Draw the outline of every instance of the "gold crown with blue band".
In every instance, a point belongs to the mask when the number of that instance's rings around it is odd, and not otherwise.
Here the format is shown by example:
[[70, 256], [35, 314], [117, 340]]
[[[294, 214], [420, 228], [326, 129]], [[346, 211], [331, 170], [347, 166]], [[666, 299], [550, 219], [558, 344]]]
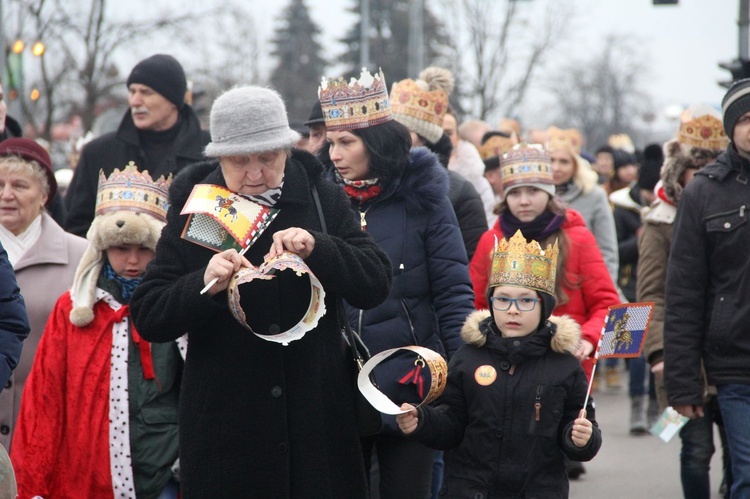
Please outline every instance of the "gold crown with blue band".
[[507, 285], [529, 288], [555, 296], [555, 283], [559, 250], [557, 241], [543, 250], [539, 243], [533, 240], [527, 243], [520, 229], [509, 240], [503, 239], [496, 244], [493, 252], [489, 287], [493, 287]]
[[359, 79], [352, 78], [349, 84], [341, 78], [333, 80], [324, 77], [318, 91], [318, 96], [320, 101], [327, 131], [344, 131], [365, 128], [392, 120], [393, 116], [391, 109], [385, 79], [381, 69], [374, 77], [367, 69], [363, 68]]
[[125, 211], [148, 214], [160, 221], [166, 223], [166, 217], [169, 206], [168, 197], [168, 190], [172, 180], [171, 174], [165, 179], [162, 175], [155, 182], [146, 170], [140, 172], [132, 160], [121, 172], [117, 167], [107, 179], [100, 169], [96, 201], [95, 216], [112, 212]]

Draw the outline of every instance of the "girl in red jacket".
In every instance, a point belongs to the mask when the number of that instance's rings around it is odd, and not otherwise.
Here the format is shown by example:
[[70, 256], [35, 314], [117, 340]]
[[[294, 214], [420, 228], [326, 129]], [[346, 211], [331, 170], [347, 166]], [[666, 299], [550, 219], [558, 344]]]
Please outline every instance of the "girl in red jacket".
[[556, 196], [549, 155], [540, 145], [518, 144], [501, 159], [501, 175], [505, 197], [498, 207], [499, 217], [495, 225], [482, 236], [470, 264], [470, 276], [473, 283], [476, 309], [487, 309], [486, 295], [491, 265], [491, 253], [496, 240], [511, 236], [520, 229], [528, 240], [535, 240], [544, 246], [558, 240], [560, 247], [555, 288], [556, 305], [553, 316], [569, 315], [582, 327], [582, 338], [576, 354], [589, 378], [593, 367], [592, 358], [608, 308], [620, 302], [619, 298], [593, 235], [587, 228], [581, 215], [574, 210], [566, 208]]

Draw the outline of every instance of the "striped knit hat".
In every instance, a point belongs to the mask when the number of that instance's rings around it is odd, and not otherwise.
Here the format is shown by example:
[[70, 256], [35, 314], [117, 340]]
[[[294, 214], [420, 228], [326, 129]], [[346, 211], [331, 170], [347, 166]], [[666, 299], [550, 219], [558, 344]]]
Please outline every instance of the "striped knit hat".
[[723, 125], [728, 138], [733, 141], [733, 134], [735, 125], [741, 116], [750, 110], [750, 78], [735, 81], [727, 92], [722, 101]]

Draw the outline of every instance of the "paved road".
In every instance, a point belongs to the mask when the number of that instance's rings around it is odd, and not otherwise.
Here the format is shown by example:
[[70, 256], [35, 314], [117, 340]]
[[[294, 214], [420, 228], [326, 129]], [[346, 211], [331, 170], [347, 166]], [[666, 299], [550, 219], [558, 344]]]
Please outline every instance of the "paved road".
[[[605, 497], [609, 499], [678, 499], [682, 497], [682, 492], [679, 475], [679, 461], [680, 443], [679, 436], [675, 436], [668, 444], [649, 434], [642, 436], [632, 436], [628, 434], [629, 422], [629, 401], [626, 390], [618, 392], [597, 392], [594, 399], [596, 404], [597, 419], [602, 430], [603, 442], [602, 448], [594, 460], [585, 464], [587, 472], [577, 480], [571, 481], [570, 499], [587, 499]], [[712, 460], [711, 479], [712, 498], [719, 499], [718, 489], [721, 481], [721, 467], [720, 454], [717, 450]], [[715, 435], [715, 444], [718, 450], [720, 446], [718, 435]]]

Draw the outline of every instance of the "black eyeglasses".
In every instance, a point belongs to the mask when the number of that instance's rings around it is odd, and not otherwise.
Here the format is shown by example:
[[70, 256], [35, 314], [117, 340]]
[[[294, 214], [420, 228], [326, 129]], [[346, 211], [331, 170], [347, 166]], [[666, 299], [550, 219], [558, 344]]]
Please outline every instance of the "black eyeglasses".
[[512, 304], [515, 304], [517, 310], [523, 312], [532, 311], [539, 300], [538, 298], [525, 297], [519, 298], [510, 298], [500, 296], [502, 297], [490, 297], [490, 300], [494, 309], [500, 311], [505, 311], [509, 310]]

